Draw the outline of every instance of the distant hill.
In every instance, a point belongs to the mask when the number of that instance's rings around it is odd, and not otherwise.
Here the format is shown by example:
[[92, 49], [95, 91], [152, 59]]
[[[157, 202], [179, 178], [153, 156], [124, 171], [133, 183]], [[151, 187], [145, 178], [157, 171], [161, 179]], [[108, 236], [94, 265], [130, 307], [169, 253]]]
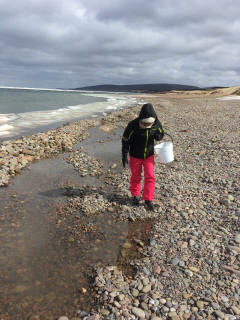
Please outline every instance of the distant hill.
[[158, 84], [143, 84], [121, 85], [115, 85], [107, 84], [103, 85], [89, 86], [77, 88], [75, 90], [97, 91], [121, 92], [136, 92], [140, 93], [141, 92], [145, 93], [154, 92], [164, 92], [174, 90], [197, 90], [201, 89], [201, 88], [194, 86], [175, 84], [160, 83]]

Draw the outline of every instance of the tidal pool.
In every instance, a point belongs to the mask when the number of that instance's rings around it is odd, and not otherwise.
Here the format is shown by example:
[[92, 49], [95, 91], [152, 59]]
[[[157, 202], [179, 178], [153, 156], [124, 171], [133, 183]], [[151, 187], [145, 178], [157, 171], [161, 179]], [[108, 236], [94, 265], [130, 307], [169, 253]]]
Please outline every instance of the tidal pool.
[[[129, 242], [135, 235], [139, 239], [146, 240], [146, 234], [150, 231], [149, 223], [135, 222], [120, 222], [116, 223], [102, 215], [93, 218], [87, 222], [96, 224], [99, 232], [105, 235], [101, 240], [93, 233], [82, 233], [77, 245], [70, 240], [66, 241], [66, 234], [62, 234], [57, 227], [56, 221], [57, 211], [66, 200], [65, 191], [65, 186], [70, 185], [80, 186], [88, 184], [99, 185], [99, 181], [92, 177], [80, 177], [70, 164], [65, 161], [66, 155], [62, 155], [56, 158], [40, 161], [32, 164], [30, 168], [23, 171], [21, 175], [14, 178], [8, 187], [0, 189], [0, 240], [1, 244], [0, 251], [0, 319], [8, 320], [13, 319], [27, 319], [33, 315], [37, 315], [41, 319], [54, 319], [62, 315], [77, 316], [80, 311], [89, 311], [95, 304], [94, 294], [91, 290], [91, 276], [94, 265], [121, 265], [128, 271], [125, 263], [128, 259], [135, 258], [135, 245], [124, 248], [124, 244]], [[69, 219], [67, 229], [71, 231], [72, 225]]]

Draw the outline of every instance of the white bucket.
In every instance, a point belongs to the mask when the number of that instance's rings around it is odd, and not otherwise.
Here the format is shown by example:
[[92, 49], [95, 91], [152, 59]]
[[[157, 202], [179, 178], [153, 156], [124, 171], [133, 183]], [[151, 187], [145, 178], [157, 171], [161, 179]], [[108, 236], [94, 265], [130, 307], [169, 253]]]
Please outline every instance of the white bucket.
[[154, 146], [154, 148], [155, 152], [158, 157], [159, 161], [164, 164], [167, 163], [171, 162], [174, 160], [173, 147], [173, 143], [171, 142], [164, 142]]

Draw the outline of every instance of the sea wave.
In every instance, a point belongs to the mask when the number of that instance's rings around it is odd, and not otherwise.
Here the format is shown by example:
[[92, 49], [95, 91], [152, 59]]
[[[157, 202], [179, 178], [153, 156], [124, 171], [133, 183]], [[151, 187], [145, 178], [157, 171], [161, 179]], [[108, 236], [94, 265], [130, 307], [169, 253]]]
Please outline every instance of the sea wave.
[[6, 137], [26, 135], [34, 130], [39, 129], [47, 126], [50, 127], [54, 124], [62, 124], [68, 122], [73, 121], [84, 118], [93, 118], [101, 116], [105, 116], [108, 112], [129, 107], [137, 103], [137, 99], [130, 97], [123, 96], [113, 97], [109, 95], [105, 95], [108, 97], [107, 101], [84, 104], [79, 105], [62, 107], [58, 109], [52, 110], [39, 111], [27, 112], [15, 114], [0, 114], [0, 136]]

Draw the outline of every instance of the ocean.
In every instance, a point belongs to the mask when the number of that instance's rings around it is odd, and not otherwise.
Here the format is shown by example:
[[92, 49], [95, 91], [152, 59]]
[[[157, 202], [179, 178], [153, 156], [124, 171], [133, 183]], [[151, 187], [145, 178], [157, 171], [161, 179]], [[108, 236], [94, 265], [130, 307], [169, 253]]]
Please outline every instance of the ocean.
[[137, 103], [137, 99], [132, 98], [127, 94], [99, 92], [87, 92], [71, 90], [50, 89], [6, 88], [1, 87], [0, 90], [0, 140], [5, 140], [33, 134], [55, 128], [65, 123], [81, 119], [88, 118], [88, 119], [101, 116], [105, 116], [108, 112], [133, 106]]

